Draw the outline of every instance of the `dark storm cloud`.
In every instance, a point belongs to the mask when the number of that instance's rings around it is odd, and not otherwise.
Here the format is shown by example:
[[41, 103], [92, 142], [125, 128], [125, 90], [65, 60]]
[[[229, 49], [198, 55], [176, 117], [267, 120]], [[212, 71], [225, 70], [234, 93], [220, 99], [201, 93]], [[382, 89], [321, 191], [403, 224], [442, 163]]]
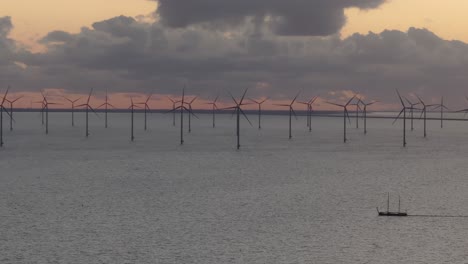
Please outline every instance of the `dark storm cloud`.
[[343, 9], [353, 7], [365, 9], [378, 7], [387, 0], [221, 0], [156, 0], [159, 4], [157, 13], [160, 17], [162, 22], [171, 27], [186, 27], [190, 25], [204, 23], [215, 25], [238, 25], [243, 23], [247, 19], [252, 19], [258, 23], [263, 24], [268, 24], [276, 34], [283, 35], [296, 35], [325, 36], [333, 34], [337, 32], [344, 26], [346, 19]]
[[[247, 24], [235, 31], [214, 31], [202, 26], [193, 26], [182, 29], [169, 28], [159, 23], [143, 23], [128, 17], [118, 17], [93, 24], [92, 28], [84, 28], [77, 34], [58, 31], [52, 32], [40, 40], [48, 49], [46, 53], [34, 54], [10, 48], [0, 50], [0, 54], [8, 53], [12, 56], [9, 60], [10, 71], [0, 72], [0, 77], [10, 75], [16, 78], [15, 86], [36, 91], [41, 88], [63, 88], [76, 92], [85, 92], [91, 87], [103, 90], [107, 88], [115, 92], [144, 92], [153, 89], [162, 94], [178, 94], [186, 81], [189, 85], [190, 93], [208, 97], [227, 88], [237, 94], [249, 86], [249, 96], [269, 96], [278, 99], [295, 94], [298, 89], [304, 88], [308, 95], [319, 94], [326, 97], [330, 91], [354, 90], [385, 102], [395, 102], [395, 88], [401, 89], [402, 93], [417, 92], [426, 96], [452, 95], [454, 101], [464, 95], [465, 85], [468, 81], [468, 45], [462, 42], [443, 40], [428, 30], [411, 28], [406, 32], [388, 30], [380, 33], [356, 34], [342, 40], [336, 35], [326, 37], [280, 37], [264, 29], [260, 33], [256, 25]], [[26, 68], [17, 67], [13, 60], [27, 64]]]

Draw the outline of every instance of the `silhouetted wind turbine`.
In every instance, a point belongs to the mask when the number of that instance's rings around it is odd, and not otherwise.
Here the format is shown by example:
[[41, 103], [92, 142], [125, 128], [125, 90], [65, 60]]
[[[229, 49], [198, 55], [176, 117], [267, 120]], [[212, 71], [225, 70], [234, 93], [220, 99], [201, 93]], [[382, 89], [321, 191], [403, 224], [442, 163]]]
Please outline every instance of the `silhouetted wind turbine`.
[[435, 106], [433, 105], [426, 105], [423, 101], [419, 96], [417, 96], [418, 100], [419, 100], [423, 107], [420, 118], [424, 115], [424, 137], [425, 139], [427, 135], [426, 130], [426, 117], [427, 107]]
[[181, 101], [177, 101], [169, 97], [166, 97], [172, 102], [173, 106], [171, 113], [172, 111], [173, 113], [173, 126], [177, 125], [176, 124], [176, 103], [178, 103]]
[[74, 117], [75, 103], [81, 99], [82, 98], [80, 98], [73, 100], [70, 99], [64, 96], [62, 97], [71, 103], [71, 113], [72, 127], [74, 127]]
[[309, 132], [311, 132], [311, 120], [312, 116], [313, 108], [312, 106], [314, 102], [315, 102], [318, 97], [317, 95], [307, 102], [298, 102], [307, 106], [307, 127], [309, 128]]
[[252, 124], [245, 113], [244, 112], [241, 107], [246, 104], [243, 103], [245, 96], [248, 90], [248, 87], [244, 92], [240, 100], [238, 101], [234, 98], [232, 94], [229, 91], [229, 94], [236, 105], [232, 107], [224, 108], [225, 109], [234, 109], [236, 113], [237, 117], [236, 122], [236, 126], [237, 144], [237, 149], [240, 149], [240, 114], [242, 114], [252, 127]]
[[198, 97], [194, 97], [190, 102], [186, 102], [184, 103], [188, 105], [189, 112], [188, 117], [188, 124], [189, 122], [188, 128], [188, 132], [191, 133], [191, 116], [194, 115], [197, 119], [198, 117], [193, 113], [192, 104], [197, 98]]
[[9, 91], [10, 87], [8, 87], [3, 97], [2, 101], [0, 105], [0, 147], [3, 147], [4, 143], [3, 140], [3, 114], [4, 110], [8, 115], [10, 115], [4, 105]]
[[442, 95], [441, 99], [441, 103], [439, 104], [434, 105], [437, 107], [433, 108], [433, 110], [435, 110], [439, 108], [440, 108], [440, 116], [441, 128], [443, 128], [443, 120], [444, 108], [445, 110], [449, 110], [444, 104], [444, 98]]
[[180, 102], [180, 105], [177, 107], [174, 107], [174, 109], [169, 111], [170, 112], [175, 112], [176, 110], [180, 110], [180, 118], [181, 122], [180, 129], [180, 143], [182, 146], [184, 142], [183, 135], [183, 118], [184, 110], [186, 110], [189, 114], [193, 114], [191, 110], [189, 108], [185, 107], [185, 104], [187, 104], [185, 101], [185, 87], [182, 91], [182, 97], [180, 101], [176, 101], [169, 98], [172, 102], [173, 100], [174, 106], [175, 106], [175, 103]]
[[398, 90], [396, 88], [396, 91], [402, 106], [402, 109], [398, 115], [393, 122], [393, 124], [399, 119], [402, 113], [403, 113], [403, 147], [406, 147], [407, 142], [406, 141], [406, 111], [407, 109], [411, 109], [413, 107], [407, 107], [404, 102]]
[[131, 96], [130, 101], [131, 99], [131, 104], [129, 108], [131, 111], [131, 141], [134, 141], [135, 137], [134, 139], [134, 109], [135, 107], [139, 108], [138, 107], [133, 101], [133, 99]]
[[250, 99], [250, 100], [258, 105], [258, 128], [260, 131], [261, 127], [261, 119], [262, 107], [261, 109], [262, 104], [266, 102], [269, 98], [267, 98], [261, 101], [259, 101], [252, 99]]
[[343, 109], [344, 127], [344, 135], [343, 140], [344, 138], [344, 143], [348, 142], [347, 141], [346, 132], [347, 132], [346, 127], [346, 117], [351, 125], [350, 117], [349, 119], [349, 113], [347, 109], [347, 108], [354, 99], [356, 96], [355, 94], [353, 97], [348, 100], [346, 104], [342, 105], [343, 104], [339, 104], [328, 102], [326, 103], [333, 105], [344, 108]]
[[219, 108], [218, 108], [216, 103], [219, 97], [219, 94], [214, 100], [214, 101], [210, 103], [205, 103], [211, 105], [212, 105], [212, 115], [213, 125], [213, 129], [215, 126], [215, 116], [216, 110], [219, 110]]
[[13, 111], [14, 103], [23, 98], [25, 96], [21, 96], [13, 100], [10, 100], [6, 99], [6, 100], [10, 105], [10, 131], [14, 130], [13, 129]]
[[47, 135], [49, 131], [48, 122], [49, 105], [53, 105], [58, 103], [49, 103], [47, 99], [47, 98], [41, 90], [41, 94], [43, 97], [43, 110], [45, 110], [45, 121], [46, 129], [45, 131]]
[[360, 98], [359, 101], [363, 106], [364, 125], [364, 134], [367, 134], [367, 107], [376, 103], [378, 102], [376, 101], [375, 101], [365, 104], [367, 103], [364, 103]]
[[150, 107], [149, 107], [148, 103], [150, 100], [153, 94], [154, 93], [150, 93], [147, 97], [145, 102], [140, 103], [136, 103], [144, 106], [144, 129], [146, 132], [147, 128], [147, 111], [151, 111]]
[[411, 125], [411, 129], [413, 132], [414, 128], [413, 124], [414, 116], [414, 109], [417, 109], [413, 107], [420, 104], [419, 102], [417, 103], [413, 103], [408, 99], [405, 97], [405, 100], [409, 103], [410, 107], [411, 108], [407, 108], [410, 109]]
[[356, 95], [357, 102], [353, 104], [349, 104], [352, 105], [356, 106], [355, 114], [356, 124], [356, 129], [360, 128], [359, 127], [359, 111], [363, 109], [360, 108], [360, 98], [357, 97], [358, 96], [356, 93]]
[[274, 105], [280, 106], [289, 107], [289, 139], [293, 138], [292, 137], [292, 116], [293, 114], [296, 118], [297, 120], [297, 116], [293, 108], [293, 104], [294, 104], [297, 98], [301, 92], [300, 90], [298, 93], [291, 102], [290, 104], [276, 104]]
[[115, 108], [113, 105], [108, 102], [108, 91], [106, 88], [105, 98], [105, 102], [96, 109], [98, 109], [104, 106], [105, 108], [105, 128], [108, 128], [108, 106], [112, 106], [110, 107]]
[[93, 91], [93, 89], [91, 89], [87, 100], [85, 104], [78, 105], [77, 107], [80, 107], [85, 106], [86, 108], [86, 132], [85, 136], [88, 137], [89, 135], [89, 117], [88, 119], [89, 113], [90, 108], [94, 113], [97, 117], [98, 115], [94, 109], [93, 109], [89, 103], [90, 103], [91, 96]]

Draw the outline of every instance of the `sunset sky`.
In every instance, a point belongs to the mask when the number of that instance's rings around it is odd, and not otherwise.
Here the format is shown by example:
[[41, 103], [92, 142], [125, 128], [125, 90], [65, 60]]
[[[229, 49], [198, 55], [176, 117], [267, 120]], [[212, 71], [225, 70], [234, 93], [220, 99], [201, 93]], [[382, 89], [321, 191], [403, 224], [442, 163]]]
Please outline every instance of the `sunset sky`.
[[[391, 107], [395, 102], [394, 88], [400, 89], [407, 95], [418, 94], [436, 102], [443, 93], [453, 105], [462, 106], [468, 79], [466, 75], [468, 68], [468, 21], [465, 14], [468, 9], [468, 0], [357, 0], [355, 5], [350, 7], [346, 0], [330, 4], [325, 0], [310, 1], [300, 0], [290, 6], [274, 4], [267, 0], [251, 0], [225, 1], [226, 6], [219, 6], [219, 0], [205, 1], [161, 0], [163, 9], [157, 12], [158, 1], [140, 0], [90, 0], [74, 1], [52, 0], [0, 0], [0, 17], [11, 17], [11, 31], [6, 20], [0, 21], [0, 90], [11, 84], [13, 91], [33, 95], [41, 89], [53, 89], [54, 93], [86, 94], [90, 87], [97, 89], [101, 96], [106, 87], [111, 91], [114, 104], [124, 107], [128, 94], [141, 95], [154, 89], [159, 97], [179, 94], [183, 84], [188, 83], [189, 94], [202, 96], [202, 100], [209, 100], [214, 94], [229, 88], [237, 96], [247, 87], [253, 97], [270, 97], [280, 102], [294, 96], [299, 89], [304, 89], [304, 98], [319, 94], [323, 100], [344, 100], [351, 90], [360, 92], [365, 98], [382, 100], [381, 108]], [[261, 18], [265, 12], [271, 16], [259, 24], [237, 22], [250, 17]], [[339, 13], [344, 10], [347, 22], [341, 26]], [[166, 108], [167, 102], [162, 100], [153, 102]], [[146, 33], [151, 34], [151, 39], [140, 39]]]

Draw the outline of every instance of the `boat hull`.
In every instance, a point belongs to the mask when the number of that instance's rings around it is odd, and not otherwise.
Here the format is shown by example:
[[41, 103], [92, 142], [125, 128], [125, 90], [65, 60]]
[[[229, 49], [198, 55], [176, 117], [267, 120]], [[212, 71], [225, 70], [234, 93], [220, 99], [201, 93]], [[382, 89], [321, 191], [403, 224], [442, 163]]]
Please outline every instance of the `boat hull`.
[[404, 212], [379, 212], [378, 216], [392, 216], [401, 217], [408, 216], [408, 214]]

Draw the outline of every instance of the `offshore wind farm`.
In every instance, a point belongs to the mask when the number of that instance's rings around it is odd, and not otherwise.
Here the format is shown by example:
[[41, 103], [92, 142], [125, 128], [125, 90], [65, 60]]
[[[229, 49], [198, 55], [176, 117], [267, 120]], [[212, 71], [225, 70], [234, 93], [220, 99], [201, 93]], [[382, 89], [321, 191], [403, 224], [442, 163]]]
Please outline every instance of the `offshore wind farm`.
[[466, 29], [468, 1], [456, 0], [307, 0], [285, 1], [257, 0], [93, 0], [71, 1], [0, 1], [0, 263], [139, 263], [189, 264], [340, 263], [466, 263], [468, 243], [468, 86], [468, 35]]
[[[15, 112], [15, 131], [4, 131], [6, 144], [0, 152], [3, 183], [1, 189], [2, 234], [10, 243], [2, 245], [5, 259], [14, 258], [47, 261], [52, 251], [57, 261], [72, 262], [117, 261], [121, 259], [136, 259], [140, 262], [199, 263], [230, 262], [231, 256], [249, 263], [288, 261], [293, 257], [300, 262], [316, 261], [322, 263], [341, 262], [360, 263], [363, 258], [376, 262], [383, 256], [391, 262], [402, 260], [441, 260], [450, 257], [456, 261], [464, 258], [466, 247], [458, 242], [467, 235], [464, 218], [442, 218], [438, 221], [421, 217], [389, 221], [376, 218], [375, 207], [386, 206], [386, 192], [400, 194], [408, 212], [415, 215], [434, 214], [440, 215], [467, 214], [463, 171], [467, 169], [463, 153], [468, 150], [465, 143], [467, 122], [447, 121], [441, 130], [437, 112], [428, 112], [428, 138], [422, 137], [423, 120], [416, 117], [413, 132], [408, 131], [408, 144], [405, 149], [401, 144], [401, 127], [392, 124], [396, 111], [387, 118], [376, 118], [390, 113], [368, 112], [369, 134], [363, 135], [362, 129], [348, 128], [346, 145], [342, 141], [342, 113], [328, 116], [311, 116], [312, 134], [304, 125], [309, 116], [298, 114], [298, 121], [292, 123], [295, 136], [291, 140], [284, 136], [289, 132], [289, 111], [282, 115], [263, 114], [261, 130], [242, 119], [243, 125], [239, 127], [243, 147], [236, 151], [236, 116], [231, 117], [231, 111], [216, 116], [216, 129], [212, 128], [212, 112], [196, 112], [197, 118], [191, 134], [184, 128], [184, 145], [179, 144], [180, 126], [172, 127], [172, 113], [156, 112], [147, 115], [148, 129], [144, 130], [144, 112], [142, 108], [134, 116], [135, 141], [129, 140], [129, 112], [109, 112], [113, 124], [106, 129], [101, 116], [91, 115], [87, 118], [93, 133], [85, 138], [86, 112], [75, 113], [75, 127], [70, 127], [70, 112], [49, 112], [49, 135], [44, 135], [39, 112]], [[426, 245], [434, 243], [435, 236], [444, 237], [436, 252]], [[247, 119], [256, 119], [257, 111], [246, 112]], [[447, 120], [464, 114], [446, 113]], [[448, 226], [453, 230], [450, 236], [442, 236]], [[297, 250], [297, 244], [304, 244], [303, 250]], [[242, 98], [236, 100], [237, 106], [243, 103]], [[190, 110], [187, 106], [183, 114], [188, 115]], [[394, 200], [390, 207], [397, 208]], [[32, 166], [23, 166], [25, 161]]]

